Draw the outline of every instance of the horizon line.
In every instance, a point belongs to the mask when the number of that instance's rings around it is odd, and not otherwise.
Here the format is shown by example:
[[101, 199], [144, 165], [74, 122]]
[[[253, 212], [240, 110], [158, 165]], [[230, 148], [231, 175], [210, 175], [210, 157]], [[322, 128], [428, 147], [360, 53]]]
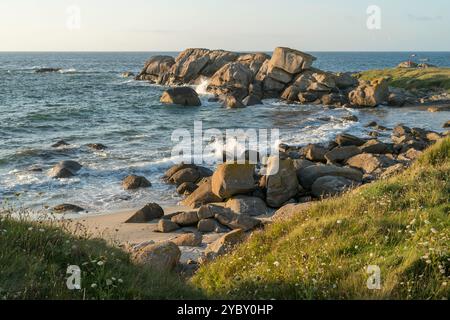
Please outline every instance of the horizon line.
[[[0, 53], [158, 53], [165, 52], [176, 53], [184, 51], [184, 50], [193, 48], [195, 47], [191, 47], [180, 50], [0, 50]], [[450, 53], [450, 50], [304, 50], [294, 49], [297, 50], [307, 52], [330, 53], [394, 53], [413, 52], [436, 53]], [[273, 52], [273, 50], [236, 50], [216, 49], [208, 49], [210, 50], [221, 50], [233, 52], [251, 53], [260, 52]], [[200, 48], [199, 46], [194, 48]], [[201, 48], [203, 49], [207, 49], [209, 48]]]

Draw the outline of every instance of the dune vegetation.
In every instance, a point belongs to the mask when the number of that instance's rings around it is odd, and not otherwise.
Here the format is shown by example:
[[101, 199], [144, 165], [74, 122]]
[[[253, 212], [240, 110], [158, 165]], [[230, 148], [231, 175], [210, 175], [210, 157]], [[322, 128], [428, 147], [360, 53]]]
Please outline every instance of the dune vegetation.
[[[0, 299], [114, 299], [166, 299], [201, 298], [199, 291], [186, 285], [184, 280], [174, 273], [160, 272], [141, 265], [135, 265], [123, 250], [109, 246], [104, 241], [90, 238], [81, 232], [79, 236], [74, 236], [64, 231], [65, 227], [60, 225], [27, 221], [26, 219], [11, 219], [9, 212], [3, 212], [0, 219]], [[81, 290], [69, 290], [66, 283], [69, 276], [66, 269], [72, 265], [78, 265], [81, 270]]]
[[413, 90], [427, 89], [443, 91], [450, 93], [450, 68], [391, 68], [393, 69], [373, 70], [365, 71], [357, 74], [357, 77], [363, 80], [371, 80], [379, 78], [386, 78], [390, 86]]

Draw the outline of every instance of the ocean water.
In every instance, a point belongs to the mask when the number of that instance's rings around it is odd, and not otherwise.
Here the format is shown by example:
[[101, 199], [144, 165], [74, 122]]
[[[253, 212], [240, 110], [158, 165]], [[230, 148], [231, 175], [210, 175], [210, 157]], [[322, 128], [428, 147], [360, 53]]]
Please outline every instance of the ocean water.
[[[170, 141], [174, 129], [186, 129], [193, 133], [194, 121], [202, 121], [204, 129], [216, 128], [221, 130], [237, 128], [269, 129], [276, 128], [280, 130], [280, 142], [302, 145], [312, 142], [324, 142], [334, 138], [337, 133], [346, 132], [364, 136], [370, 131], [363, 125], [372, 120], [391, 127], [400, 122], [439, 131], [444, 121], [450, 119], [450, 112], [429, 113], [416, 108], [380, 108], [368, 110], [330, 109], [320, 106], [287, 105], [280, 101], [268, 100], [262, 105], [236, 110], [228, 110], [215, 103], [208, 102], [208, 97], [201, 86], [197, 88], [204, 104], [200, 107], [163, 106], [158, 101], [165, 88], [121, 77], [122, 72], [129, 71], [137, 73], [151, 55], [177, 53], [0, 53], [0, 201], [5, 205], [11, 204], [39, 209], [63, 203], [72, 203], [84, 207], [91, 213], [103, 212], [139, 206], [152, 201], [171, 206], [182, 199], [176, 195], [174, 186], [168, 185], [161, 180], [162, 173], [174, 163], [170, 153], [176, 142]], [[353, 71], [391, 67], [409, 58], [411, 53], [334, 53], [315, 52], [317, 68], [334, 71]], [[84, 167], [75, 178], [57, 180], [50, 178], [47, 171], [60, 160], [77, 160]], [[122, 190], [121, 181], [128, 173], [147, 176], [154, 186], [144, 190], [129, 192]], [[426, 59], [439, 66], [450, 66], [450, 53], [419, 53], [417, 59]], [[35, 73], [35, 68], [52, 67], [62, 68], [62, 72], [41, 74]], [[93, 151], [85, 146], [89, 143], [102, 143], [109, 147], [104, 151]], [[62, 138], [71, 146], [55, 149], [50, 146]], [[351, 114], [358, 115], [360, 122], [343, 121], [342, 117]], [[42, 168], [41, 172], [29, 170], [34, 167]]]

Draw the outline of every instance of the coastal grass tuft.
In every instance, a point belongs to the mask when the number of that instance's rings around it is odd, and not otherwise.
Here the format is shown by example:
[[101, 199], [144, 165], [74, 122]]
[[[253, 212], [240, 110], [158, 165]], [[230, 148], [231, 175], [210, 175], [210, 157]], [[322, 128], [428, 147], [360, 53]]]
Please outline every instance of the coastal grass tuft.
[[386, 78], [390, 86], [402, 88], [414, 91], [415, 90], [425, 89], [445, 91], [450, 93], [450, 68], [391, 68], [393, 69], [373, 70], [365, 71], [357, 74], [357, 77], [363, 80], [373, 80], [379, 78]]
[[[305, 212], [300, 213], [290, 221], [274, 223], [264, 230], [253, 234], [247, 242], [241, 245], [233, 252], [201, 267], [191, 282], [204, 291], [209, 298], [241, 299], [448, 299], [450, 295], [450, 255], [449, 251], [450, 237], [450, 138], [445, 138], [432, 147], [411, 167], [403, 173], [387, 180], [381, 180], [349, 192], [342, 196], [319, 202]], [[370, 275], [367, 271], [368, 266], [379, 266], [381, 273], [381, 289], [369, 289], [367, 283]]]
[[[12, 218], [7, 209], [0, 216], [0, 299], [55, 299], [59, 300], [70, 299], [168, 299], [201, 298], [200, 292], [194, 288], [188, 286], [184, 280], [174, 273], [168, 272], [159, 272], [144, 266], [135, 265], [125, 251], [108, 245], [105, 241], [90, 238], [86, 236], [76, 236], [65, 232], [61, 224], [50, 224], [36, 221], [32, 222], [23, 218]], [[66, 284], [67, 278], [71, 275], [66, 273], [69, 265], [78, 265], [81, 270], [81, 290], [69, 290]]]

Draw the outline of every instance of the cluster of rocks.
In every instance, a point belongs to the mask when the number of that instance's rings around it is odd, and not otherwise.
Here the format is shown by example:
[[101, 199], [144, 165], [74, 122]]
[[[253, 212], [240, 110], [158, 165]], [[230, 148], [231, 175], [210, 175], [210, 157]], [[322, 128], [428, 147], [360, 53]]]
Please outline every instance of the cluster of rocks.
[[[317, 69], [312, 66], [316, 58], [307, 53], [284, 47], [279, 47], [274, 50], [272, 57], [262, 53], [255, 53], [245, 54], [219, 50], [197, 49], [188, 49], [184, 51], [176, 58], [169, 56], [156, 56], [147, 61], [144, 68], [136, 78], [158, 84], [170, 86], [182, 86], [199, 84], [207, 79], [208, 83], [207, 91], [217, 96], [215, 100], [221, 100], [227, 107], [235, 108], [258, 104], [265, 98], [281, 98], [289, 102], [294, 102], [304, 104], [313, 104], [361, 107], [373, 107], [383, 103], [396, 104], [398, 93], [390, 98], [389, 88], [386, 81], [381, 79], [370, 82], [359, 80], [348, 73], [337, 73], [327, 72]], [[162, 96], [161, 102], [188, 105], [200, 105], [198, 97], [193, 89], [187, 88], [172, 88]], [[399, 104], [405, 104], [404, 98]]]
[[399, 68], [417, 68], [421, 69], [432, 68], [436, 68], [436, 66], [431, 64], [425, 63], [417, 63], [413, 61], [409, 60], [407, 61], [402, 62], [396, 67]]
[[269, 157], [266, 163], [255, 164], [229, 162], [218, 165], [214, 172], [195, 165], [182, 164], [173, 166], [166, 173], [163, 179], [178, 186], [178, 192], [187, 196], [181, 203], [191, 209], [166, 215], [157, 204], [149, 204], [140, 210], [127, 222], [140, 223], [158, 220], [157, 231], [166, 233], [189, 230], [168, 242], [140, 246], [134, 251], [139, 261], [158, 266], [163, 260], [164, 268], [173, 268], [178, 265], [181, 253], [179, 247], [199, 247], [204, 245], [204, 235], [212, 233], [224, 233], [221, 237], [207, 246], [198, 262], [208, 261], [227, 252], [250, 235], [253, 230], [273, 221], [288, 219], [305, 210], [316, 200], [337, 195], [379, 178], [384, 179], [402, 171], [414, 160], [419, 157], [424, 149], [444, 136], [436, 132], [399, 125], [392, 129], [386, 128], [373, 122], [366, 125], [377, 130], [392, 130], [390, 144], [376, 139], [364, 139], [348, 134], [340, 134], [332, 141], [326, 145], [312, 144], [302, 147], [290, 147], [286, 145], [280, 145], [280, 155], [276, 157]]

